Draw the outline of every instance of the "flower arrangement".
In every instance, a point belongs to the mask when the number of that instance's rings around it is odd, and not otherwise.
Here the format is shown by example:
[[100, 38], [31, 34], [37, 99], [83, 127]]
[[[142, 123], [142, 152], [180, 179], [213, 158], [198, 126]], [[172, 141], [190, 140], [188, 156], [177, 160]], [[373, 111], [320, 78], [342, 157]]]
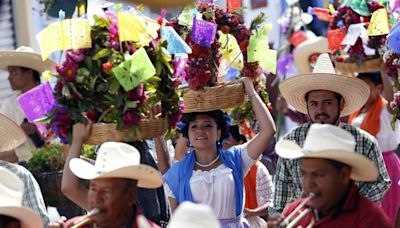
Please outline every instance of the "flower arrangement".
[[392, 108], [395, 112], [393, 116], [392, 122], [392, 127], [394, 130], [396, 120], [399, 119], [400, 109], [400, 84], [399, 80], [400, 72], [400, 54], [398, 53], [394, 50], [388, 50], [383, 56], [383, 60], [385, 64], [385, 70], [387, 75], [393, 79], [393, 86], [396, 92], [394, 94], [393, 100], [390, 104]]
[[[165, 24], [174, 28], [177, 33], [185, 40], [192, 50], [192, 53], [188, 55], [187, 64], [184, 75], [189, 87], [196, 90], [208, 86], [214, 86], [219, 79], [220, 65], [223, 55], [221, 49], [220, 34], [217, 33], [211, 43], [210, 47], [206, 47], [197, 43], [191, 38], [192, 32], [191, 25], [181, 25], [178, 17]], [[262, 70], [258, 62], [251, 63], [247, 61], [247, 50], [250, 38], [253, 34], [252, 30], [258, 29], [260, 25], [266, 18], [264, 14], [259, 15], [252, 23], [249, 29], [244, 25], [243, 13], [240, 9], [233, 11], [227, 12], [218, 6], [214, 4], [206, 2], [201, 2], [196, 7], [196, 14], [200, 14], [202, 20], [216, 24], [216, 30], [220, 31], [224, 34], [230, 34], [234, 36], [240, 48], [240, 52], [243, 56], [243, 62], [238, 63], [244, 65], [241, 69], [241, 75], [254, 78], [255, 79], [262, 74]]]
[[[116, 12], [107, 11], [104, 18], [95, 16], [95, 25], [91, 26], [92, 47], [88, 48], [66, 51], [66, 58], [64, 62], [56, 67], [58, 73], [54, 92], [58, 105], [50, 114], [51, 120], [51, 126], [64, 143], [68, 141], [73, 123], [96, 123], [100, 122], [107, 123], [117, 123], [117, 130], [128, 129], [130, 134], [140, 134], [138, 125], [142, 119], [148, 118], [150, 107], [161, 103], [161, 117], [169, 119], [170, 125], [173, 129], [180, 118], [182, 107], [177, 89], [180, 81], [174, 74], [174, 68], [172, 64], [172, 57], [166, 49], [166, 41], [158, 38], [152, 39], [148, 45], [130, 41], [119, 42], [119, 30]], [[154, 73], [150, 73], [150, 77], [143, 78], [140, 73], [151, 71], [154, 69]], [[128, 60], [141, 56], [137, 62], [131, 64]], [[131, 71], [141, 64], [141, 70]], [[144, 65], [146, 61], [151, 62]]]
[[[385, 51], [386, 35], [368, 36], [363, 34], [360, 29], [361, 34], [351, 34], [351, 36], [355, 36], [356, 39], [354, 43], [344, 45], [340, 45], [340, 48], [334, 48], [333, 52], [334, 60], [338, 62], [344, 62], [355, 63], [360, 66], [363, 61], [370, 59], [379, 58]], [[351, 0], [353, 1], [348, 1], [337, 9], [330, 22], [329, 27], [331, 31], [336, 30], [344, 29], [345, 33], [349, 34], [350, 28], [353, 25], [364, 23], [363, 27], [367, 29], [370, 22], [371, 16], [376, 10], [385, 8], [385, 6], [378, 1], [365, 1]], [[332, 36], [336, 36], [336, 42], [341, 42], [345, 38], [344, 36], [338, 39], [338, 34], [332, 32]]]

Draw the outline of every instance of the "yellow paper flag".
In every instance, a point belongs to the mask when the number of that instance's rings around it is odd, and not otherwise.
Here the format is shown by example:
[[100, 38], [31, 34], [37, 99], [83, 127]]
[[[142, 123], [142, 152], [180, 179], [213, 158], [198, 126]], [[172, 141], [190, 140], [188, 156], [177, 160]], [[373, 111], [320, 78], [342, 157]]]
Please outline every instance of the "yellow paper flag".
[[121, 42], [126, 41], [130, 41], [139, 42], [145, 37], [147, 37], [147, 33], [146, 28], [144, 21], [134, 14], [130, 13], [119, 12], [118, 15], [119, 40]]
[[41, 51], [41, 55], [43, 60], [47, 59], [50, 54], [55, 51], [60, 50], [64, 50], [84, 48], [89, 48], [92, 46], [92, 42], [90, 34], [90, 28], [89, 21], [85, 19], [67, 19], [62, 21], [53, 23], [48, 26], [39, 33], [37, 34], [36, 38], [39, 44]]
[[220, 31], [218, 31], [219, 35], [219, 41], [221, 44], [220, 51], [222, 52], [224, 60], [228, 61], [229, 65], [236, 69], [241, 70], [243, 67], [243, 56], [241, 52], [240, 47], [237, 42], [236, 38], [233, 35], [229, 34], [225, 34]]
[[263, 58], [260, 62], [261, 67], [265, 70], [267, 70], [271, 73], [276, 74], [277, 60], [277, 52], [276, 50], [268, 49], [265, 53], [265, 58]]
[[158, 31], [161, 27], [156, 21], [150, 18], [144, 16], [140, 16], [139, 19], [140, 20], [142, 21], [146, 28], [146, 34], [141, 34], [143, 35], [139, 36], [139, 40], [137, 44], [135, 45], [138, 47], [143, 47], [148, 45], [151, 41], [152, 40], [158, 37]]
[[388, 34], [390, 30], [387, 12], [385, 8], [381, 8], [381, 9], [376, 10], [372, 15], [367, 31], [367, 35], [370, 36], [375, 36]]

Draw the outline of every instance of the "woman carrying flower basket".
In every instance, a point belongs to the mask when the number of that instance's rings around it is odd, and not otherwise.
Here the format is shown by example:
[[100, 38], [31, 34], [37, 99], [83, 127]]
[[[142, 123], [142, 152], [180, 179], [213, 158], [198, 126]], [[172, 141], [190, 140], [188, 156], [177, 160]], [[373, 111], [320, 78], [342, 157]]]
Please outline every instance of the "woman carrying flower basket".
[[185, 113], [182, 118], [182, 122], [181, 131], [194, 149], [181, 161], [175, 164], [164, 176], [166, 191], [173, 211], [182, 201], [190, 201], [198, 203], [210, 205], [213, 209], [221, 223], [222, 227], [246, 227], [246, 224], [241, 217], [244, 205], [243, 184], [243, 179], [245, 175], [263, 151], [275, 133], [275, 126], [271, 115], [254, 88], [253, 81], [249, 78], [244, 78], [243, 80], [246, 93], [252, 101], [253, 109], [256, 114], [257, 121], [259, 122], [260, 131], [252, 140], [242, 145], [233, 147], [227, 151], [223, 151], [222, 141], [227, 137], [227, 126], [225, 114], [220, 110], [215, 110], [207, 112], [200, 112]]

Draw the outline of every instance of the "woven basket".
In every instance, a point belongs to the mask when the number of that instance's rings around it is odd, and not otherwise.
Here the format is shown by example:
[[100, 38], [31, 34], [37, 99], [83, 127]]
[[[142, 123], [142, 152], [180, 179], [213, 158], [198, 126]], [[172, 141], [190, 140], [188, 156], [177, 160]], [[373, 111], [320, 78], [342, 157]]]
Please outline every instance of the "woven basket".
[[358, 72], [359, 73], [364, 73], [376, 71], [379, 71], [383, 62], [382, 58], [376, 58], [369, 60], [363, 61], [361, 65], [357, 65], [356, 63], [340, 62], [338, 62], [334, 60], [336, 70], [342, 73], [342, 74], [353, 75]]
[[119, 142], [126, 141], [126, 142], [130, 141], [134, 141], [153, 138], [164, 134], [168, 127], [168, 118], [160, 118], [158, 119], [142, 119], [139, 124], [140, 131], [141, 135], [134, 135], [131, 137], [127, 137], [128, 130], [117, 130], [116, 127], [117, 125], [114, 123], [95, 123], [92, 127], [91, 135], [85, 143], [88, 144], [98, 145], [108, 141], [114, 141]]
[[228, 109], [234, 107], [239, 106], [244, 103], [244, 87], [242, 81], [232, 81], [228, 82], [224, 82], [218, 83], [212, 87], [206, 87], [202, 89], [198, 90], [194, 90], [187, 88], [183, 89], [182, 93], [183, 95], [183, 102], [185, 106], [184, 113], [197, 112], [204, 112], [223, 109]]

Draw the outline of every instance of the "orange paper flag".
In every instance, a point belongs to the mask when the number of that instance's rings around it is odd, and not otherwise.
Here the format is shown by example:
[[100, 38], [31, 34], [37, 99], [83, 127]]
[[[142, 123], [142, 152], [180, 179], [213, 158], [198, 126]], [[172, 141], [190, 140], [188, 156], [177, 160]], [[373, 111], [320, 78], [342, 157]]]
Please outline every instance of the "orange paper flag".
[[330, 21], [332, 18], [331, 14], [330, 16], [330, 11], [329, 9], [314, 7], [313, 9], [313, 13], [316, 15], [319, 20], [324, 21]]
[[343, 40], [346, 35], [346, 30], [343, 28], [340, 29], [330, 30], [327, 32], [328, 43], [328, 47], [330, 51], [334, 51], [340, 49], [342, 40]]
[[303, 32], [297, 31], [295, 32], [291, 35], [291, 36], [289, 40], [290, 43], [296, 47], [307, 39], [306, 35]]
[[227, 0], [227, 12], [234, 10], [240, 7], [241, 7], [241, 0]]

